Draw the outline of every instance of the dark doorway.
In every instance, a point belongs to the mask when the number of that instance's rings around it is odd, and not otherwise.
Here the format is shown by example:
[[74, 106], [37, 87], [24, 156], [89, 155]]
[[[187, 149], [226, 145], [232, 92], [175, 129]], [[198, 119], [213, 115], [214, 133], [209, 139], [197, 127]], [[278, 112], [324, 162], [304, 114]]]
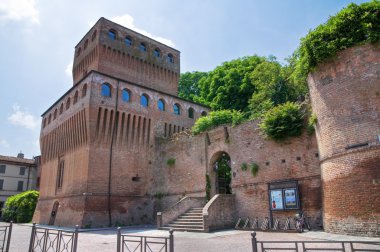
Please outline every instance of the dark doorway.
[[57, 213], [59, 205], [59, 203], [60, 202], [56, 201], [53, 206], [53, 207], [50, 218], [49, 223], [49, 225], [54, 225], [55, 220]]
[[216, 193], [219, 194], [230, 194], [232, 193], [231, 186], [231, 161], [230, 157], [227, 153], [223, 152], [222, 152], [219, 157], [215, 162], [213, 165], [214, 170], [216, 173]]

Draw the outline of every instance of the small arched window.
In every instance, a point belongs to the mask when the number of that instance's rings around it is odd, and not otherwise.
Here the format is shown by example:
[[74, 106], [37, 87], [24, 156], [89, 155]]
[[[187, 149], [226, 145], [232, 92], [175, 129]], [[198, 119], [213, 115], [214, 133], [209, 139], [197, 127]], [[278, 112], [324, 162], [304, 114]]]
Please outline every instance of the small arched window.
[[194, 118], [194, 109], [190, 107], [188, 110], [188, 117], [190, 118]]
[[158, 109], [161, 111], [165, 111], [165, 103], [163, 99], [159, 99], [157, 103]]
[[174, 58], [172, 54], [168, 54], [167, 59], [169, 63], [174, 63]]
[[127, 89], [123, 89], [122, 92], [122, 100], [125, 102], [130, 102], [130, 91]]
[[45, 128], [46, 124], [46, 118], [44, 118], [43, 121], [43, 128]]
[[57, 109], [55, 109], [53, 119], [54, 121], [57, 117], [57, 111], [58, 113]]
[[182, 114], [181, 113], [180, 105], [176, 103], [176, 104], [173, 105], [173, 108], [174, 114], [178, 115]]
[[140, 43], [139, 50], [145, 52], [147, 51], [147, 48], [145, 44], [144, 43]]
[[71, 100], [70, 97], [67, 99], [66, 105], [66, 109], [67, 111], [70, 107]]
[[80, 46], [77, 50], [76, 57], [78, 57], [81, 53], [81, 48]]
[[206, 111], [202, 111], [201, 114], [201, 116], [207, 116], [207, 112]]
[[116, 40], [116, 31], [112, 29], [110, 31], [109, 29], [108, 35], [109, 39], [114, 40]]
[[97, 33], [97, 30], [95, 30], [92, 35], [91, 40], [94, 41], [96, 37]]
[[103, 83], [101, 86], [101, 95], [105, 97], [111, 97], [111, 89], [110, 84], [106, 83]]
[[61, 103], [60, 110], [59, 109], [59, 114], [62, 114], [63, 113], [63, 109], [64, 107], [63, 103]]
[[84, 50], [87, 48], [88, 44], [88, 40], [87, 38], [84, 44]]
[[161, 55], [161, 53], [159, 49], [157, 48], [156, 48], [153, 53], [155, 57], [159, 58]]
[[78, 91], [76, 91], [73, 99], [73, 104], [76, 104], [78, 100]]
[[149, 99], [148, 95], [144, 94], [141, 95], [140, 104], [144, 107], [148, 107], [149, 103]]
[[84, 84], [82, 90], [82, 98], [86, 96], [87, 90], [87, 84]]
[[48, 124], [50, 124], [51, 120], [51, 114], [49, 114], [48, 120]]
[[132, 46], [132, 39], [130, 37], [126, 37], [125, 40], [125, 44], [128, 46]]

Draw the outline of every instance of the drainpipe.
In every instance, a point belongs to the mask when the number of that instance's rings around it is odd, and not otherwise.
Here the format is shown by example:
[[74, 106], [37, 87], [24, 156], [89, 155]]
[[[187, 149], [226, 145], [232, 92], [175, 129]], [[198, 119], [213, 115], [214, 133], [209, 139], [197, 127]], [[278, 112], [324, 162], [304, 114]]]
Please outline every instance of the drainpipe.
[[117, 82], [116, 94], [115, 105], [115, 116], [114, 123], [111, 134], [111, 139], [109, 157], [109, 168], [108, 187], [108, 215], [109, 225], [111, 228], [112, 224], [112, 220], [111, 211], [112, 207], [111, 206], [111, 188], [112, 168], [112, 162], [113, 148], [115, 133], [117, 131], [118, 119], [117, 113], [118, 107], [119, 79]]

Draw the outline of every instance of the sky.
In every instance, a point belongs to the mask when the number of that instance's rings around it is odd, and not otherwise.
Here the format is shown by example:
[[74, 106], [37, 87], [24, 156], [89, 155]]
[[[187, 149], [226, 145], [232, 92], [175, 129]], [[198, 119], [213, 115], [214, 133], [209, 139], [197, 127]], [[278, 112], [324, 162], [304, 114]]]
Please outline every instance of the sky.
[[300, 39], [306, 35], [308, 31], [323, 23], [351, 2], [361, 3], [366, 1], [325, 0], [172, 0], [0, 0], [0, 155], [15, 156], [21, 151], [27, 159], [40, 154], [39, 139], [41, 124], [41, 115], [73, 85], [71, 72], [74, 47], [100, 17], [104, 17], [173, 47], [181, 51], [181, 72], [194, 71], [210, 71], [223, 62], [241, 57], [254, 55], [265, 56], [275, 56], [282, 63], [298, 47]]

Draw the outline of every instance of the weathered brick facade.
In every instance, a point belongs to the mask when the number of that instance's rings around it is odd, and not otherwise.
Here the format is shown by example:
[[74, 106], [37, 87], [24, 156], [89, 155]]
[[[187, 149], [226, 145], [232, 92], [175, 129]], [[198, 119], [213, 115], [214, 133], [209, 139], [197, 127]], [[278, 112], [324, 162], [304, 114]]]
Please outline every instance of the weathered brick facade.
[[309, 77], [310, 94], [313, 110], [318, 120], [316, 131], [321, 159], [321, 166], [323, 186], [324, 228], [329, 232], [370, 235], [378, 235], [380, 210], [380, 145], [379, 141], [380, 129], [380, 44], [354, 47], [339, 53], [337, 57], [330, 61], [320, 65]]
[[[185, 196], [206, 196], [206, 173], [211, 181], [211, 197], [217, 193], [217, 177], [214, 163], [224, 153], [230, 156], [232, 177], [231, 186], [235, 204], [234, 218], [246, 217], [263, 219], [271, 214], [282, 221], [287, 217], [293, 217], [298, 210], [270, 211], [268, 185], [280, 181], [297, 181], [299, 190], [300, 206], [305, 212], [314, 228], [322, 227], [322, 211], [326, 227], [331, 225], [330, 216], [337, 216], [335, 211], [340, 208], [328, 202], [339, 193], [322, 194], [322, 184], [327, 191], [340, 183], [329, 184], [327, 171], [336, 169], [328, 159], [333, 156], [328, 150], [328, 140], [321, 139], [320, 110], [315, 111], [318, 117], [317, 138], [306, 134], [282, 144], [266, 140], [262, 135], [255, 121], [232, 127], [224, 126], [196, 136], [189, 135], [186, 130], [192, 126], [197, 118], [208, 112], [208, 108], [177, 97], [180, 56], [178, 51], [109, 21], [101, 18], [76, 47], [73, 71], [74, 86], [44, 113], [40, 139], [42, 158], [41, 192], [34, 219], [38, 223], [68, 226], [79, 225], [83, 227], [91, 227], [153, 223], [157, 211], [161, 211]], [[349, 180], [342, 180], [342, 184], [350, 182], [350, 191], [362, 196], [361, 188], [353, 188], [358, 179], [374, 191], [367, 195], [368, 200], [378, 200], [378, 178], [366, 168], [379, 169], [374, 162], [361, 163], [363, 172]], [[259, 165], [257, 177], [241, 168], [243, 163]], [[318, 92], [311, 86], [313, 106], [317, 106], [314, 92]], [[148, 106], [141, 105], [140, 100], [143, 95], [148, 99]], [[379, 104], [371, 107], [372, 114], [377, 116]], [[370, 155], [369, 151], [362, 156], [354, 150], [359, 159]], [[174, 105], [178, 106], [180, 113], [174, 114]], [[321, 178], [320, 156], [322, 160], [323, 182]], [[372, 186], [368, 182], [367, 175], [373, 177]], [[346, 159], [347, 167], [356, 165]], [[175, 160], [174, 165], [167, 164], [168, 159]], [[157, 107], [160, 100], [164, 105], [164, 109]], [[146, 51], [140, 49], [141, 42], [145, 46]], [[331, 148], [340, 147], [337, 141]], [[377, 128], [368, 124], [368, 130]], [[348, 217], [355, 212], [346, 211]], [[324, 198], [324, 210], [321, 206]], [[124, 97], [126, 90], [128, 100]], [[374, 140], [374, 151], [377, 145]], [[356, 233], [361, 233], [358, 227]]]

